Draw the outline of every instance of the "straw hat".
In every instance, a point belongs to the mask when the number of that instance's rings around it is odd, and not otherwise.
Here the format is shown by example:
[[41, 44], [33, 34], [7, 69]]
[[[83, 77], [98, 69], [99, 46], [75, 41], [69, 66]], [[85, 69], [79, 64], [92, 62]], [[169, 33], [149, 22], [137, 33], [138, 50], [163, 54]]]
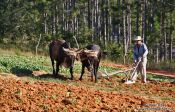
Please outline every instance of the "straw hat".
[[141, 36], [136, 36], [134, 39], [134, 41], [137, 41], [142, 40]]

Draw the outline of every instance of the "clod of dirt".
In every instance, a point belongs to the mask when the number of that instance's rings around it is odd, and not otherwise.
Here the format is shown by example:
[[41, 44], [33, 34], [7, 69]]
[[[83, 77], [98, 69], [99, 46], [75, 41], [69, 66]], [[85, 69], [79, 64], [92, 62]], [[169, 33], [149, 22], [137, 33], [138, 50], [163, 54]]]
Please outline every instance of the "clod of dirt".
[[48, 74], [44, 71], [34, 71], [33, 70], [32, 75], [36, 76], [40, 76], [44, 74]]
[[66, 105], [72, 104], [72, 101], [69, 99], [63, 99], [62, 102], [63, 103]]

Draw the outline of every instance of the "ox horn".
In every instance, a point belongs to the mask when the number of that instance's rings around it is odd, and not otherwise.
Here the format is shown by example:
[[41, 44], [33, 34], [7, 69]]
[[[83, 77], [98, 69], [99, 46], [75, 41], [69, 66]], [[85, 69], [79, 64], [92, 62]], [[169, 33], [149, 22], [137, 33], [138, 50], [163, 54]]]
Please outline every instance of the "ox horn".
[[64, 48], [63, 46], [63, 51], [67, 52], [71, 51], [67, 48]]
[[81, 53], [84, 49], [82, 47], [81, 49], [77, 49], [76, 51], [77, 53]]
[[86, 56], [90, 56], [97, 57], [98, 51], [90, 50], [84, 50], [84, 52], [88, 55]]
[[93, 50], [89, 50], [85, 49], [84, 52], [87, 53], [96, 52]]
[[63, 46], [63, 51], [65, 51], [67, 53], [65, 54], [72, 55], [76, 56], [76, 52], [73, 50], [69, 50], [71, 49], [65, 48]]

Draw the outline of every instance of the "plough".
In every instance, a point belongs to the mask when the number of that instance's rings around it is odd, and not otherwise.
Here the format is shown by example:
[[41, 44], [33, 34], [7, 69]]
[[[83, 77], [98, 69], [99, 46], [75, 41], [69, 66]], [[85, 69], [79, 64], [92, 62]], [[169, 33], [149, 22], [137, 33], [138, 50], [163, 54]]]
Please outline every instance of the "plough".
[[[110, 78], [108, 77], [115, 75], [115, 74], [124, 73], [125, 75], [126, 76], [124, 81], [127, 82], [129, 78], [131, 78], [132, 78], [136, 71], [138, 66], [141, 61], [141, 58], [136, 64], [132, 64], [135, 65], [131, 68], [124, 70], [119, 70], [109, 73], [108, 73], [105, 68], [105, 70], [102, 74], [101, 73], [102, 77], [107, 77], [108, 80]], [[128, 73], [129, 72], [131, 73]], [[130, 77], [129, 77], [129, 76], [130, 76]]]

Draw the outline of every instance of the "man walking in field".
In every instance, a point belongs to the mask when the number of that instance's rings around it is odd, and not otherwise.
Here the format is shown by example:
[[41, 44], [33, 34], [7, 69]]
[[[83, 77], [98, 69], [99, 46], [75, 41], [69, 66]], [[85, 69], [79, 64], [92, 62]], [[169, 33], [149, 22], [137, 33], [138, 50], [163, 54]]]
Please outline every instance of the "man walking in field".
[[139, 72], [141, 73], [141, 79], [142, 83], [146, 83], [146, 70], [147, 58], [148, 50], [146, 44], [142, 42], [142, 40], [141, 36], [137, 36], [134, 40], [135, 42], [134, 51], [133, 58], [134, 56], [134, 60], [135, 66], [138, 62], [139, 63], [137, 67], [136, 72], [131, 76], [131, 80], [130, 80], [124, 83], [129, 84], [135, 83], [136, 80]]

